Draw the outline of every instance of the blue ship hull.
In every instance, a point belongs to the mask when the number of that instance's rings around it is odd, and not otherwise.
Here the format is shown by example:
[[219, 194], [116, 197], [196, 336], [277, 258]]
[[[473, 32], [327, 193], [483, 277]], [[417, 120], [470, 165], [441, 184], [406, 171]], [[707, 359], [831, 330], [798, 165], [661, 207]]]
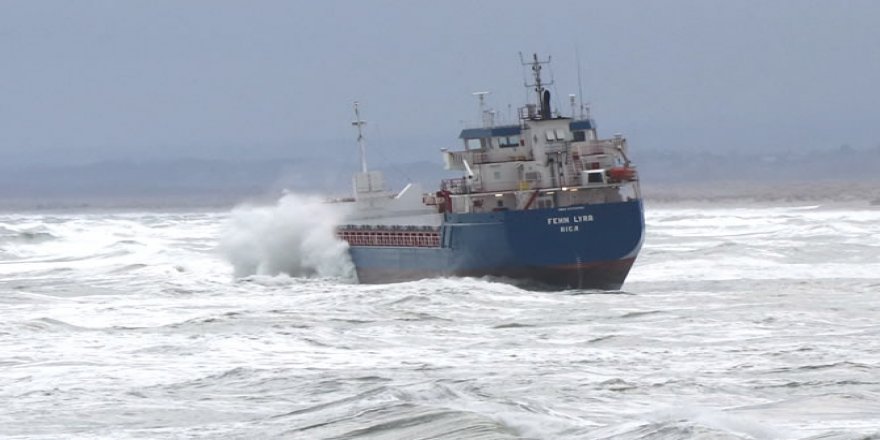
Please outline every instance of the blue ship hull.
[[440, 247], [351, 246], [350, 253], [361, 283], [383, 283], [407, 281], [440, 276], [495, 276], [536, 283], [551, 288], [597, 289], [612, 290], [620, 289], [641, 247], [644, 235], [644, 218], [641, 200], [622, 202], [571, 206], [559, 208], [464, 214], [447, 213], [440, 229]]

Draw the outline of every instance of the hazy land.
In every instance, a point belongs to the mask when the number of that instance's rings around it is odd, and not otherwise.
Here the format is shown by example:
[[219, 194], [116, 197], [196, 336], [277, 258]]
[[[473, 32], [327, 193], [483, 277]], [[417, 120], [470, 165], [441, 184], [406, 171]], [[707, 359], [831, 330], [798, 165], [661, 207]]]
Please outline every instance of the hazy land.
[[[5, 169], [0, 165], [0, 207], [6, 210], [101, 208], [225, 208], [246, 201], [271, 201], [284, 191], [330, 195], [346, 195], [350, 189], [350, 176], [357, 169], [354, 157], [344, 160], [325, 157], [305, 157], [270, 160], [240, 160], [172, 159], [147, 161], [121, 160], [69, 165], [35, 165]], [[845, 146], [824, 151], [761, 153], [719, 153], [668, 151], [642, 151], [636, 153], [634, 159], [639, 169], [647, 202], [668, 203], [708, 202], [713, 203], [755, 202], [762, 203], [846, 203], [852, 205], [870, 206], [880, 204], [880, 149], [856, 149]], [[433, 190], [440, 179], [457, 175], [443, 170], [438, 153], [433, 161], [403, 162], [380, 166], [392, 188], [399, 188], [411, 181], [421, 183], [426, 191]]]

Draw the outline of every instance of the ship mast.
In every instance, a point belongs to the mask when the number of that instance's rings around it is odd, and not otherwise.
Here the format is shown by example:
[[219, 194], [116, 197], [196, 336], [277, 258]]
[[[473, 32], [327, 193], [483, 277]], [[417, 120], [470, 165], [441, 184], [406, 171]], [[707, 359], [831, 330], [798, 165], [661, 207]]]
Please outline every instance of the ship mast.
[[533, 54], [533, 60], [529, 62], [525, 62], [522, 56], [522, 53], [520, 53], [521, 64], [525, 66], [527, 65], [531, 67], [534, 77], [534, 83], [531, 84], [527, 83], [523, 84], [528, 88], [533, 86], [538, 98], [538, 103], [542, 120], [552, 118], [550, 107], [550, 92], [543, 87], [546, 85], [548, 86], [553, 84], [553, 81], [546, 83], [542, 82], [541, 75], [542, 65], [550, 63], [551, 59], [549, 56], [546, 61], [539, 60], [536, 53]]
[[359, 112], [359, 102], [355, 100], [354, 105], [354, 111], [356, 118], [356, 120], [352, 122], [352, 125], [357, 127], [358, 135], [357, 141], [358, 143], [360, 153], [361, 169], [363, 173], [367, 173], [368, 169], [367, 168], [365, 148], [364, 137], [362, 133], [362, 126], [366, 124], [366, 121], [361, 120]]
[[491, 127], [494, 123], [493, 112], [490, 110], [486, 111], [485, 100], [485, 96], [491, 93], [487, 91], [480, 91], [478, 92], [473, 92], [471, 95], [479, 97], [479, 108], [480, 116], [482, 123], [482, 127]]

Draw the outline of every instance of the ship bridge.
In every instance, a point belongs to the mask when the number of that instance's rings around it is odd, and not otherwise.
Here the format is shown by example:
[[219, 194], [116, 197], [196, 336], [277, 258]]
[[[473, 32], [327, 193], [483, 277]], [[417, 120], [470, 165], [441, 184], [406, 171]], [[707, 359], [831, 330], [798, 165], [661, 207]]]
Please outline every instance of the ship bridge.
[[503, 126], [474, 128], [463, 129], [459, 137], [464, 140], [466, 149], [510, 148], [520, 146], [522, 129], [520, 125], [507, 125]]
[[[520, 125], [505, 125], [501, 126], [473, 128], [467, 128], [462, 130], [459, 136], [464, 142], [465, 150], [483, 149], [486, 150], [494, 148], [513, 148], [525, 145], [525, 140], [522, 135], [524, 128]], [[571, 120], [568, 128], [572, 135], [572, 141], [576, 142], [580, 141], [584, 141], [591, 138], [590, 134], [595, 128], [595, 122], [591, 119]]]

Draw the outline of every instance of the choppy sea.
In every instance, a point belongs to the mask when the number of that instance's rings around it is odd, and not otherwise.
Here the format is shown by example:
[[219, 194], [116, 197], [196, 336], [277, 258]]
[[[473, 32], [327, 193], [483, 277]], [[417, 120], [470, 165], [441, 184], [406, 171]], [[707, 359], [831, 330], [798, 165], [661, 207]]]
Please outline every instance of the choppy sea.
[[804, 206], [796, 207], [648, 206], [646, 244], [622, 292], [536, 292], [490, 279], [436, 279], [389, 285], [353, 285], [343, 246], [329, 238], [326, 217], [284, 208], [283, 203], [271, 208], [243, 208], [230, 212], [109, 212], [0, 214], [0, 437], [25, 439], [260, 438], [321, 439], [880, 439], [880, 210]]

